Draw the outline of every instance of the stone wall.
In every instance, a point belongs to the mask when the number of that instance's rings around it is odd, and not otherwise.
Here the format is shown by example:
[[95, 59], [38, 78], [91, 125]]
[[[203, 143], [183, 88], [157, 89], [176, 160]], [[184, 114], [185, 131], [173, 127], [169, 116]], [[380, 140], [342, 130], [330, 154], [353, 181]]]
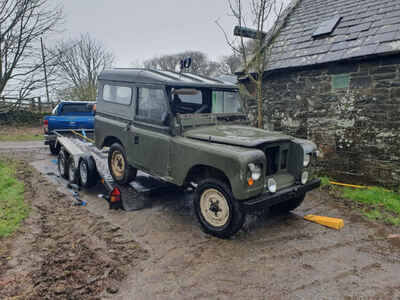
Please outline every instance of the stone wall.
[[[313, 140], [317, 144], [323, 155], [318, 165], [323, 172], [339, 180], [346, 180], [354, 183], [377, 184], [393, 187], [400, 187], [400, 56], [376, 59], [371, 61], [348, 62], [344, 64], [332, 64], [308, 70], [288, 71], [268, 75], [265, 82], [264, 100], [265, 122], [265, 128], [285, 132], [297, 137], [307, 138]], [[256, 116], [256, 102], [251, 100], [248, 104], [250, 115]]]

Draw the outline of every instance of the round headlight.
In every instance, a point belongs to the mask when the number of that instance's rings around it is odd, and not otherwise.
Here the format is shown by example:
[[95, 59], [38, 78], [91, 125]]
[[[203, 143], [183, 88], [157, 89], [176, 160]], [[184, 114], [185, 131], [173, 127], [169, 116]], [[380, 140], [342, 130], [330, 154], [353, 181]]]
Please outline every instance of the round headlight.
[[255, 181], [259, 180], [261, 178], [262, 172], [262, 167], [259, 165], [252, 163], [248, 164], [248, 166], [249, 169], [251, 174], [251, 178]]
[[271, 193], [275, 193], [277, 190], [277, 185], [276, 181], [272, 178], [270, 178], [269, 180], [268, 178], [267, 186], [268, 184], [268, 189]]
[[306, 154], [304, 155], [304, 159], [303, 163], [304, 167], [308, 167], [311, 161], [311, 156], [310, 154]]
[[302, 173], [301, 178], [301, 184], [305, 185], [307, 183], [309, 175], [307, 171], [306, 171]]

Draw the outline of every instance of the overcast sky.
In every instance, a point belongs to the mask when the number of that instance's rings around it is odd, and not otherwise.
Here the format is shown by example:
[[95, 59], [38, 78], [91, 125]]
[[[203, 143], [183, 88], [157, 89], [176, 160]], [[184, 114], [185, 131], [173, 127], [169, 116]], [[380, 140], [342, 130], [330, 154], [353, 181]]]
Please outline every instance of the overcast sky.
[[229, 11], [227, 0], [94, 0], [59, 0], [63, 5], [66, 19], [64, 25], [65, 30], [62, 34], [62, 38], [76, 37], [83, 33], [88, 33], [102, 42], [105, 46], [113, 51], [117, 59], [116, 66], [127, 67], [133, 62], [142, 61], [157, 55], [169, 54], [187, 50], [199, 50], [205, 52], [211, 59], [216, 59], [223, 55], [230, 54], [230, 49], [226, 44], [222, 33], [213, 21], [219, 19], [225, 30], [232, 33], [235, 20], [228, 15]]

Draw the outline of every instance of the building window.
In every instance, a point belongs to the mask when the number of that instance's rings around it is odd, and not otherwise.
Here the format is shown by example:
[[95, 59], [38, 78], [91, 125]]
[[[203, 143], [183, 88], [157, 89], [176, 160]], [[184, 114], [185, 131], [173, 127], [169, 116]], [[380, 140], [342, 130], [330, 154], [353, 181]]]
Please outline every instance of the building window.
[[332, 87], [334, 90], [339, 89], [347, 89], [349, 88], [350, 80], [350, 75], [346, 74], [342, 75], [338, 75], [332, 76]]

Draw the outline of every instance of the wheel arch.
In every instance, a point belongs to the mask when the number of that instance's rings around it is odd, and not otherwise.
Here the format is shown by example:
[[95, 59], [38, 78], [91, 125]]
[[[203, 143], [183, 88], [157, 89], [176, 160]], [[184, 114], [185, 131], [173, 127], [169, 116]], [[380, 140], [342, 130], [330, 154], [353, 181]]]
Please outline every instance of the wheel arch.
[[192, 182], [197, 182], [203, 179], [208, 178], [212, 178], [219, 179], [223, 181], [228, 184], [229, 187], [232, 191], [232, 188], [231, 183], [227, 175], [221, 170], [212, 166], [201, 164], [193, 166], [189, 169], [184, 181], [184, 185], [188, 185]]
[[122, 144], [121, 140], [114, 136], [109, 136], [105, 137], [101, 146], [101, 148], [106, 147], [110, 147], [112, 144], [117, 143], [121, 144], [123, 147], [123, 142]]

